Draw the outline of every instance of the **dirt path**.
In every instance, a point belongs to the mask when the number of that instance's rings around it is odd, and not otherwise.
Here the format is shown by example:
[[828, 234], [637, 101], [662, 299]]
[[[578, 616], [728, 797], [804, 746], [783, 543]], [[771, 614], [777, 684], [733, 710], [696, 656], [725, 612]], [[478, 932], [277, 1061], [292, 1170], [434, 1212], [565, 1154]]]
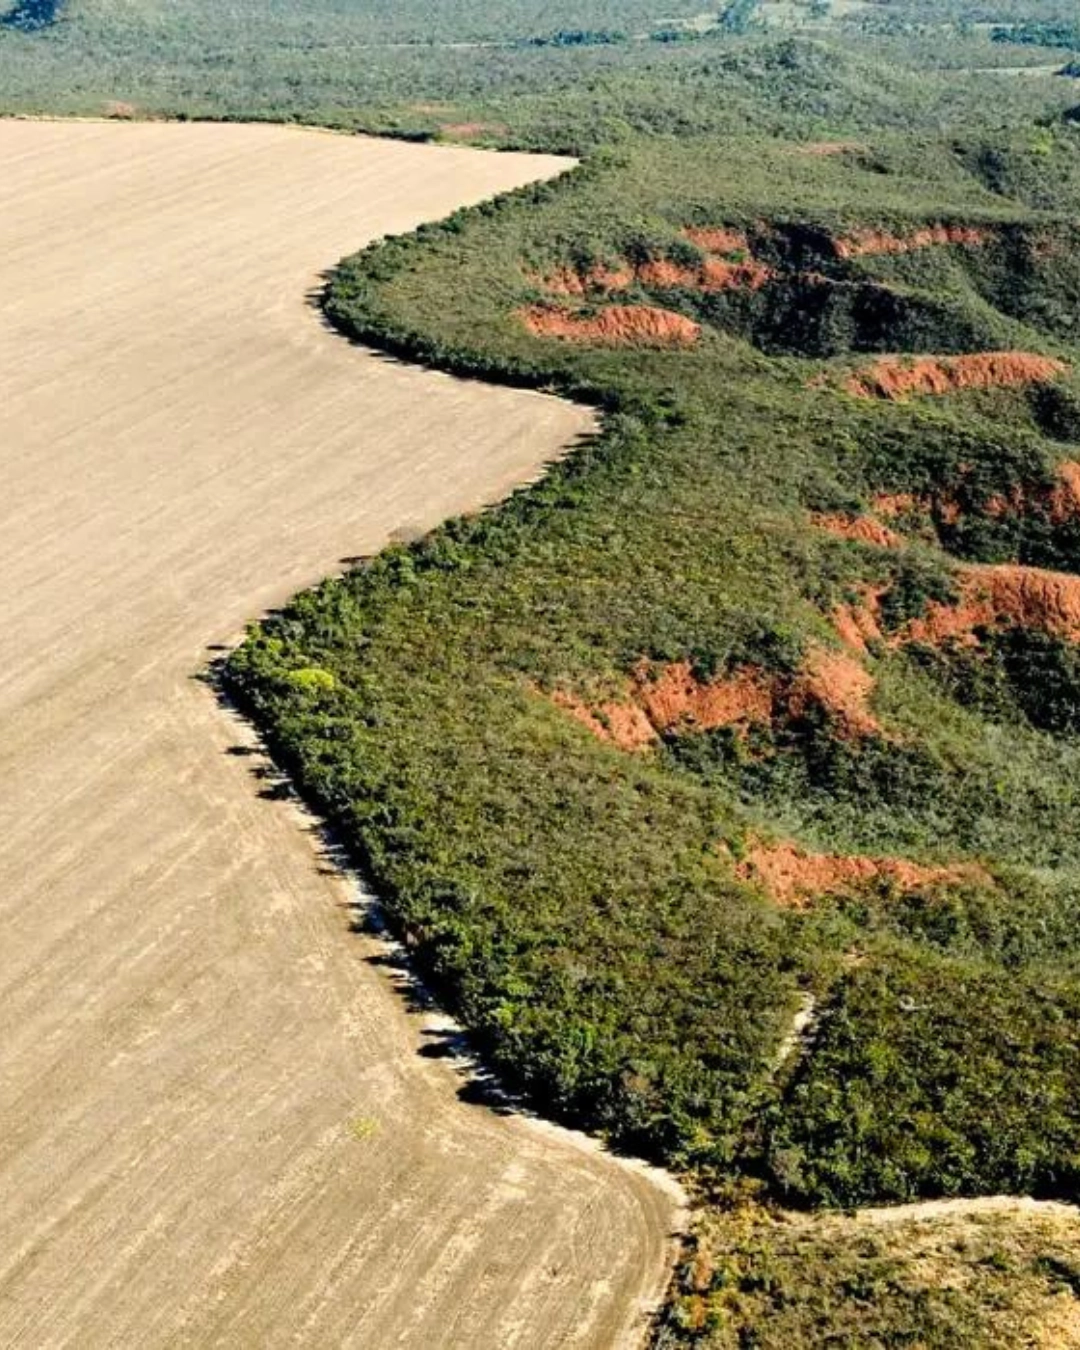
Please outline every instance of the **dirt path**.
[[1039, 1214], [1072, 1218], [1080, 1217], [1077, 1206], [1066, 1202], [1036, 1199], [1026, 1196], [999, 1195], [970, 1198], [954, 1198], [878, 1207], [869, 1207], [854, 1211], [852, 1217], [859, 1222], [876, 1225], [983, 1215]]
[[347, 893], [287, 802], [260, 799], [245, 729], [224, 716], [195, 674], [244, 621], [358, 552], [504, 493], [590, 424], [582, 410], [539, 396], [455, 382], [362, 354], [324, 331], [303, 303], [316, 271], [362, 243], [558, 168], [558, 161], [373, 142], [273, 128], [73, 125], [0, 122], [0, 934], [0, 1345], [26, 1347], [230, 1346], [617, 1347], [640, 1336], [641, 1307], [660, 1292], [677, 1204], [656, 1182], [554, 1131], [458, 1101], [453, 1067], [419, 1054], [427, 1027], [400, 999], [372, 941], [349, 935]]

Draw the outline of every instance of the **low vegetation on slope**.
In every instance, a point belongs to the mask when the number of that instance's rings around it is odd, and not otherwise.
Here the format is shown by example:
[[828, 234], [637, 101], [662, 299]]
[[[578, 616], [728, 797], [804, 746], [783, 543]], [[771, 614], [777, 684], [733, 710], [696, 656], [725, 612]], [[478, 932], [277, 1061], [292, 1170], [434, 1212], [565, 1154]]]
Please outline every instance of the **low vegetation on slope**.
[[749, 1206], [717, 1214], [705, 1225], [679, 1273], [676, 1295], [656, 1339], [657, 1350], [670, 1350], [689, 1341], [708, 1350], [816, 1350], [823, 1346], [918, 1346], [930, 1350], [974, 1350], [991, 1345], [1006, 1350], [1066, 1350], [1079, 1344], [1080, 1240], [1073, 1214], [1004, 1208], [929, 1214], [925, 1217], [823, 1218], [811, 1223], [797, 1216], [776, 1217]]
[[[887, 7], [797, 0], [785, 5], [738, 0], [704, 9], [698, 0], [676, 0], [662, 6], [638, 0], [414, 0], [406, 2], [324, 0], [172, 0], [167, 4], [134, 4], [127, 0], [0, 0], [0, 113], [290, 120], [418, 138], [582, 152], [647, 135], [745, 131], [796, 133], [828, 145], [838, 123], [934, 129], [947, 120], [997, 126], [1008, 112], [1016, 122], [1074, 103], [1068, 79], [1026, 80], [1003, 75], [989, 85], [982, 68], [1067, 59], [1062, 48], [992, 41], [988, 30], [970, 26], [982, 16], [977, 0], [951, 0], [914, 27]], [[1053, 0], [1030, 0], [1054, 21]]]
[[[326, 312], [345, 332], [456, 371], [564, 390], [603, 409], [603, 432], [499, 509], [443, 527], [301, 597], [254, 634], [228, 665], [230, 687], [269, 729], [278, 751], [370, 870], [396, 926], [501, 1073], [558, 1116], [601, 1131], [617, 1145], [714, 1175], [741, 1169], [786, 1203], [839, 1205], [1008, 1190], [1070, 1196], [1080, 1175], [1080, 845], [1078, 713], [1080, 388], [1067, 317], [1080, 299], [1073, 203], [1036, 207], [1038, 181], [1076, 182], [1080, 138], [1064, 127], [1029, 151], [1012, 141], [883, 141], [820, 156], [796, 141], [645, 140], [570, 176], [372, 248], [337, 271]], [[995, 153], [1028, 186], [1011, 196], [970, 169]]]

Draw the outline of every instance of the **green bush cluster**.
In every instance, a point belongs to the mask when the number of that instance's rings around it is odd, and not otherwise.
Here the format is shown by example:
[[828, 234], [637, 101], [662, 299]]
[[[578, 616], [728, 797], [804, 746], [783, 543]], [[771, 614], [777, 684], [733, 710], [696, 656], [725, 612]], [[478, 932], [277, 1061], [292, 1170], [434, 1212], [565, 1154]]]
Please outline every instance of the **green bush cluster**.
[[943, 1195], [1010, 1193], [1075, 1195], [1080, 1179], [1080, 1106], [1074, 1089], [1080, 1069], [1080, 993], [1074, 983], [1061, 983], [1040, 972], [1025, 976], [929, 954], [866, 962], [842, 978], [820, 1015], [813, 1052], [765, 1123], [769, 1175], [785, 1199], [853, 1207], [871, 1200], [906, 1201], [928, 1193]]

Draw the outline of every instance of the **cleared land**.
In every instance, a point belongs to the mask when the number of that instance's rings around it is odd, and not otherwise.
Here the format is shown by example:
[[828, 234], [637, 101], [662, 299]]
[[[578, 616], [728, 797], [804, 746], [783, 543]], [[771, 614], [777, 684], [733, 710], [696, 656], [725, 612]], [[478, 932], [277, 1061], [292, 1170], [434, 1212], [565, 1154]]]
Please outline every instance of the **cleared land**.
[[586, 413], [552, 399], [453, 381], [366, 355], [324, 331], [303, 300], [318, 270], [361, 243], [558, 169], [559, 161], [370, 142], [272, 128], [73, 125], [0, 122], [0, 575], [0, 726], [0, 1343], [12, 1346], [223, 1345], [598, 1346], [633, 1343], [663, 1283], [676, 1204], [655, 1182], [560, 1133], [458, 1101], [453, 1067], [417, 1052], [439, 1041], [421, 1016], [408, 1013], [371, 939], [349, 935], [349, 895], [288, 803], [261, 798], [246, 730], [225, 718], [197, 673], [246, 620], [352, 555], [503, 494], [590, 425]]

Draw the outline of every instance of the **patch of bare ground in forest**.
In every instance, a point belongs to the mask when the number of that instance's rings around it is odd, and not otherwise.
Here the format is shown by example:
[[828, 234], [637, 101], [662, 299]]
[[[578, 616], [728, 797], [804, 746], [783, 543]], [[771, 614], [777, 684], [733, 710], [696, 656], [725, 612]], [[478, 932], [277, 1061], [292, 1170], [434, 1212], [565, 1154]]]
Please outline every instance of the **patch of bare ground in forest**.
[[688, 660], [655, 668], [644, 662], [637, 668], [623, 698], [589, 703], [563, 690], [552, 694], [553, 702], [576, 718], [596, 736], [625, 750], [638, 750], [655, 743], [663, 732], [676, 729], [702, 731], [724, 726], [766, 725], [772, 720], [777, 690], [773, 679], [759, 667], [747, 666], [715, 680], [699, 680]]
[[903, 254], [928, 248], [948, 246], [978, 247], [986, 244], [991, 238], [990, 232], [984, 228], [954, 224], [936, 224], [922, 227], [904, 234], [868, 228], [858, 229], [833, 240], [836, 255], [843, 259], [870, 256]]
[[923, 615], [910, 621], [893, 639], [896, 643], [919, 642], [935, 645], [948, 641], [974, 642], [979, 628], [1021, 627], [1076, 642], [1080, 641], [1080, 575], [1014, 564], [987, 565], [966, 565], [957, 570], [961, 599], [956, 605], [930, 601]]
[[717, 257], [711, 257], [696, 265], [679, 264], [667, 259], [651, 260], [639, 266], [636, 275], [641, 284], [654, 290], [675, 289], [690, 289], [706, 294], [720, 293], [726, 291], [757, 291], [774, 277], [773, 269], [751, 258], [735, 261]]
[[1062, 361], [1032, 353], [1016, 351], [995, 351], [951, 356], [883, 356], [849, 376], [842, 385], [847, 392], [859, 398], [897, 400], [920, 395], [947, 395], [964, 390], [1016, 387], [1050, 382], [1064, 374], [1068, 368]]
[[558, 297], [583, 297], [593, 292], [610, 293], [627, 289], [634, 282], [634, 270], [627, 265], [610, 266], [602, 264], [593, 264], [579, 269], [566, 265], [542, 277], [532, 277], [531, 280], [550, 295]]
[[835, 631], [847, 650], [860, 657], [867, 655], [871, 644], [886, 641], [881, 624], [881, 600], [890, 588], [886, 585], [873, 585], [865, 583], [855, 588], [855, 597], [844, 603], [836, 604], [828, 616]]
[[[895, 546], [903, 543], [903, 536], [882, 523], [878, 518], [903, 522], [905, 518], [930, 517], [935, 524], [953, 525], [961, 521], [970, 509], [962, 503], [971, 466], [966, 466], [952, 483], [944, 483], [932, 493], [878, 493], [871, 500], [872, 515], [814, 513], [811, 520], [816, 526], [838, 536], [884, 546]], [[1055, 526], [1080, 519], [1080, 462], [1065, 461], [1057, 465], [1052, 484], [1035, 488], [1026, 484], [1015, 484], [1009, 491], [992, 494], [979, 505], [980, 514], [993, 519], [1020, 518], [1037, 513]]]
[[750, 240], [746, 232], [739, 228], [727, 226], [699, 226], [685, 228], [682, 235], [706, 253], [722, 256], [727, 255], [748, 255], [751, 250]]
[[886, 632], [882, 620], [882, 600], [889, 590], [888, 584], [862, 585], [857, 598], [833, 608], [830, 617], [835, 631], [853, 655], [865, 655], [871, 642], [895, 649], [914, 643], [937, 647], [949, 643], [977, 646], [980, 631], [1020, 628], [1073, 642], [1080, 642], [1080, 575], [1017, 564], [959, 564], [954, 575], [959, 597], [953, 602], [928, 600], [922, 613], [891, 632]]
[[878, 734], [882, 730], [868, 707], [875, 680], [850, 653], [814, 644], [794, 675], [771, 672], [757, 665], [744, 665], [720, 677], [701, 679], [688, 660], [657, 666], [642, 661], [619, 698], [590, 701], [563, 689], [553, 692], [550, 699], [599, 738], [630, 752], [647, 748], [668, 732], [691, 734], [730, 726], [744, 731], [753, 726], [768, 726], [819, 710], [831, 717], [836, 734], [851, 737]]
[[736, 874], [742, 881], [759, 885], [777, 903], [786, 907], [801, 907], [824, 895], [854, 893], [882, 880], [900, 891], [911, 892], [925, 887], [970, 882], [991, 884], [990, 874], [979, 865], [967, 862], [942, 865], [927, 865], [900, 858], [816, 853], [805, 850], [792, 841], [753, 842], [737, 866]]
[[560, 268], [539, 280], [540, 286], [552, 297], [584, 297], [592, 294], [607, 295], [627, 290], [635, 282], [650, 290], [692, 290], [704, 294], [716, 294], [726, 291], [756, 291], [774, 276], [770, 268], [752, 259], [737, 261], [710, 257], [697, 264], [678, 263], [668, 259], [658, 258], [645, 261], [632, 268], [628, 265], [605, 266], [596, 265], [580, 271], [567, 267]]
[[874, 495], [872, 502], [873, 509], [875, 513], [888, 519], [902, 516], [918, 506], [922, 499], [909, 492], [894, 492], [888, 493], [882, 492]]
[[632, 264], [627, 259], [576, 266], [565, 264], [544, 275], [530, 275], [529, 279], [552, 297], [567, 298], [612, 294], [626, 290], [635, 283], [652, 290], [687, 289], [709, 294], [731, 291], [757, 291], [775, 276], [773, 269], [751, 256], [749, 239], [743, 231], [722, 227], [685, 229], [682, 235], [707, 255], [698, 262], [677, 261], [665, 256], [648, 257]]
[[635, 305], [612, 305], [587, 313], [556, 305], [540, 304], [520, 310], [521, 321], [534, 336], [574, 342], [608, 346], [688, 347], [697, 342], [702, 326], [684, 316], [655, 306]]
[[903, 543], [902, 536], [871, 515], [835, 513], [814, 513], [811, 522], [818, 528], [839, 538], [885, 548], [897, 547]]
[[831, 717], [836, 733], [852, 739], [880, 734], [882, 729], [869, 707], [875, 683], [874, 679], [857, 658], [847, 652], [815, 645], [808, 652], [802, 667], [791, 686], [788, 703], [788, 713], [800, 718], [815, 709], [822, 709]]

